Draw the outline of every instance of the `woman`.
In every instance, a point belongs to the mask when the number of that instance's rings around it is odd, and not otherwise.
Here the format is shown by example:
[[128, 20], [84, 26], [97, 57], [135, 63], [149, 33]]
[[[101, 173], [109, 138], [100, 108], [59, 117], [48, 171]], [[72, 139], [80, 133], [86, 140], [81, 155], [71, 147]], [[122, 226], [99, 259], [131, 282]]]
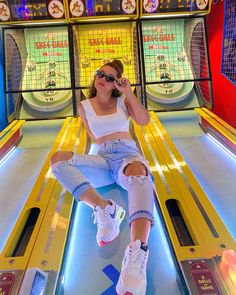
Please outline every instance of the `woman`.
[[79, 155], [69, 151], [59, 151], [54, 154], [51, 160], [52, 169], [55, 176], [58, 180], [76, 199], [84, 202], [94, 210], [94, 217], [97, 224], [97, 241], [100, 246], [110, 243], [118, 236], [120, 231], [119, 226], [125, 215], [124, 209], [111, 200], [104, 200], [94, 188], [116, 183], [128, 191], [130, 234], [130, 242], [125, 251], [120, 277], [116, 289], [118, 294], [129, 292], [134, 295], [145, 294], [146, 290], [146, 267], [149, 251], [147, 245], [150, 229], [153, 224], [153, 191], [149, 168], [147, 163], [140, 153], [129, 132], [129, 117], [133, 118], [139, 125], [145, 125], [149, 123], [150, 117], [148, 112], [142, 105], [133, 93], [128, 79], [122, 78], [123, 66], [119, 60], [114, 60], [105, 64], [97, 71], [89, 93], [89, 98], [81, 102], [78, 107], [78, 111], [89, 135], [98, 146], [97, 155]]

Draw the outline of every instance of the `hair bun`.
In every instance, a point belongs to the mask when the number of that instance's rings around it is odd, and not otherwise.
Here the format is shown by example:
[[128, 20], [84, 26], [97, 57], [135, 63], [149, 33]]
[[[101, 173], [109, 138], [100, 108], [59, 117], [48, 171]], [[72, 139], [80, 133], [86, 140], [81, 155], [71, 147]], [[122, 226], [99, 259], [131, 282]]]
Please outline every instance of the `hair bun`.
[[118, 68], [120, 73], [123, 73], [124, 69], [124, 67], [121, 61], [117, 59], [114, 59], [111, 63], [113, 64], [115, 68]]

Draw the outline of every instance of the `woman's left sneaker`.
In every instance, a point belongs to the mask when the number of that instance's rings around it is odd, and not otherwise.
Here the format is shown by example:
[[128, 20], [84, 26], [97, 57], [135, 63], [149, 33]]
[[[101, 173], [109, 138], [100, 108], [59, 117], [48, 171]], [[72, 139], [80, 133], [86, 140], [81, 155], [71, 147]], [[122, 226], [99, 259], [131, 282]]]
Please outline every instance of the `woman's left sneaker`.
[[113, 200], [109, 199], [110, 204], [112, 205], [108, 205], [104, 208], [101, 208], [101, 207], [97, 205], [94, 209], [93, 215], [94, 217], [94, 221], [97, 225], [97, 234], [96, 236], [97, 242], [99, 246], [103, 246], [111, 242], [119, 235], [120, 229], [119, 227], [125, 215], [125, 210], [121, 207], [116, 204]]

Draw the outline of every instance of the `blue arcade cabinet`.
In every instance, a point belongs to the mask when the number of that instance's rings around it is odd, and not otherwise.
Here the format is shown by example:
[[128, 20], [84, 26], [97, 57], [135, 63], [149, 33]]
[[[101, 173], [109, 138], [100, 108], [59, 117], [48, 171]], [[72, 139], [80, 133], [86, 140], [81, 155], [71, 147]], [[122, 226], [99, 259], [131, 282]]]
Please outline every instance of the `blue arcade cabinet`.
[[6, 127], [8, 123], [7, 122], [5, 107], [4, 89], [4, 82], [3, 61], [3, 49], [2, 38], [2, 34], [0, 31], [0, 132]]

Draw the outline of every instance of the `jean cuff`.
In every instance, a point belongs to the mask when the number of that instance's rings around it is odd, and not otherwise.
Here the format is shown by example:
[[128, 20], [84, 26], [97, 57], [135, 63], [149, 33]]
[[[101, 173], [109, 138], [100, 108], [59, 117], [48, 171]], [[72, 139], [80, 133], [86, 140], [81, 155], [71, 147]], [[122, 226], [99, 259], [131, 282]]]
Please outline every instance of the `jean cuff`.
[[129, 218], [129, 224], [130, 226], [132, 222], [137, 219], [141, 218], [145, 218], [151, 221], [151, 227], [155, 226], [154, 225], [154, 219], [152, 213], [148, 212], [150, 211], [142, 210], [141, 210], [134, 212]]
[[72, 195], [74, 196], [77, 201], [79, 201], [79, 197], [85, 192], [89, 189], [93, 188], [89, 182], [85, 182], [79, 185], [72, 191]]

